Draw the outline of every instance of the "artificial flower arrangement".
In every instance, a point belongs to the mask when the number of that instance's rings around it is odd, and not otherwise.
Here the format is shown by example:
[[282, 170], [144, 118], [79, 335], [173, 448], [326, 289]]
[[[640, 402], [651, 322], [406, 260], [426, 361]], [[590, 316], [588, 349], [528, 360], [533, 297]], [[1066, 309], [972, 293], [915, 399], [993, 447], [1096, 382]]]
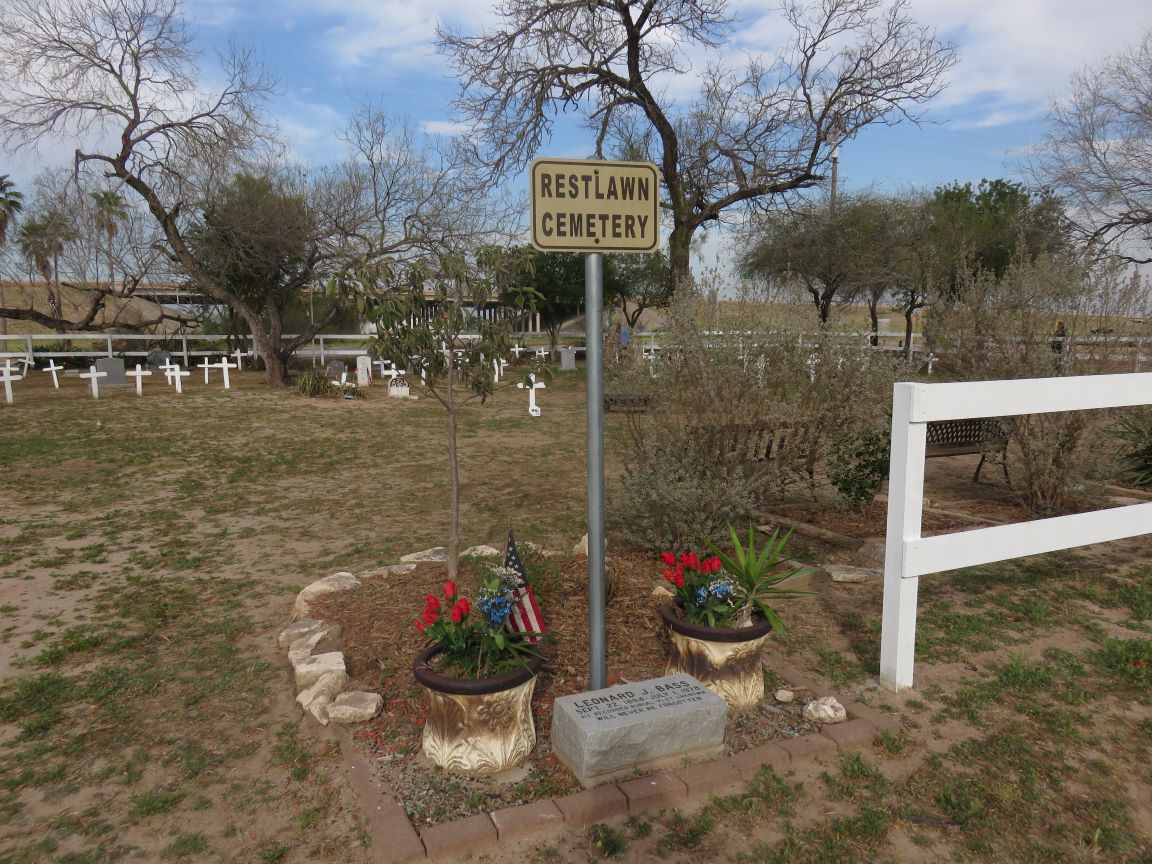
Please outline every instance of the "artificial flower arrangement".
[[782, 536], [775, 530], [760, 551], [756, 549], [755, 527], [750, 524], [747, 547], [743, 545], [734, 528], [729, 523], [728, 530], [733, 545], [730, 554], [709, 541], [707, 554], [662, 552], [663, 576], [675, 588], [675, 603], [683, 619], [694, 624], [716, 628], [748, 627], [757, 611], [778, 631], [784, 631], [784, 624], [770, 602], [803, 595], [811, 592], [779, 587], [781, 582], [802, 572], [804, 568], [782, 568], [782, 553], [791, 532]]
[[416, 628], [440, 648], [435, 663], [442, 672], [463, 678], [482, 679], [525, 665], [529, 657], [537, 656], [533, 647], [540, 635], [539, 616], [531, 591], [516, 570], [505, 567], [490, 567], [472, 600], [460, 594], [454, 581], [444, 582], [442, 599], [433, 594], [426, 595], [423, 614], [413, 622]]

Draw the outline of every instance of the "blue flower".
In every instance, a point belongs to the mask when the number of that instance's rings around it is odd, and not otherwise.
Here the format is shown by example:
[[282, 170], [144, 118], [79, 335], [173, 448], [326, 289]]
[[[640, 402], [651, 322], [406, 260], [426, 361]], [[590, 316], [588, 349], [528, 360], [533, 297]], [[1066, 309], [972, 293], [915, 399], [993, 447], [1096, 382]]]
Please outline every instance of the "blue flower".
[[489, 626], [494, 627], [500, 626], [504, 623], [511, 611], [511, 603], [506, 597], [499, 595], [495, 596], [478, 598], [476, 602]]

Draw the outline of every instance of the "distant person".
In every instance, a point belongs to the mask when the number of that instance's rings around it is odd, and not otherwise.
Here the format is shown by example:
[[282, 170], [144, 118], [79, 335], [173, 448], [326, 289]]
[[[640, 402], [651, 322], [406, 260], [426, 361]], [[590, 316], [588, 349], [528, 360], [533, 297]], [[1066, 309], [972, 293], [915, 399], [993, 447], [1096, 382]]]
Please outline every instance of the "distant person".
[[627, 349], [630, 341], [630, 329], [626, 323], [622, 323], [619, 327], [618, 333], [619, 337], [619, 344], [621, 349]]
[[1052, 351], [1057, 354], [1062, 353], [1066, 336], [1066, 329], [1063, 321], [1057, 321], [1050, 345]]

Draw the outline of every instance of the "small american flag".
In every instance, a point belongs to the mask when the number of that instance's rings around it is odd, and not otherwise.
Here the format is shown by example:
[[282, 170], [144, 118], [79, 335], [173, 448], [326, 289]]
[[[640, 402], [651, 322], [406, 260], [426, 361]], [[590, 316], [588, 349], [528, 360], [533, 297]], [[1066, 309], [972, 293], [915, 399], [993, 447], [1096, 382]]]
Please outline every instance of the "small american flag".
[[512, 594], [512, 608], [505, 624], [505, 629], [512, 633], [529, 633], [538, 634], [527, 637], [528, 643], [535, 644], [539, 641], [539, 635], [545, 632], [543, 620], [534, 594], [526, 580], [524, 568], [519, 556], [513, 532], [510, 528], [503, 566], [515, 572], [519, 578]]

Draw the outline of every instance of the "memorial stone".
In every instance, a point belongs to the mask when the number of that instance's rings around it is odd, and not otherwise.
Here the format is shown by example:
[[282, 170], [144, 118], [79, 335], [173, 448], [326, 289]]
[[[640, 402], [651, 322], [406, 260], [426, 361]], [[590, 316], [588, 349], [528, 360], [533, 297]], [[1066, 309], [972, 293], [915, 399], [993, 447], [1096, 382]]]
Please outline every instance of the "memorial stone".
[[571, 347], [564, 347], [560, 349], [561, 371], [576, 371], [576, 350]]
[[341, 375], [347, 374], [348, 370], [340, 360], [328, 360], [328, 379], [332, 381], [339, 381]]
[[557, 698], [553, 706], [552, 747], [559, 759], [570, 768], [584, 786], [589, 787], [641, 771], [681, 766], [685, 758], [706, 758], [722, 752], [728, 703], [690, 676], [681, 674], [653, 679]]
[[100, 358], [96, 360], [96, 370], [106, 373], [106, 378], [100, 382], [102, 387], [123, 387], [128, 385], [124, 360], [120, 358]]
[[171, 352], [153, 349], [148, 354], [146, 358], [147, 364], [151, 367], [158, 369], [162, 369], [171, 365]]
[[371, 374], [372, 358], [366, 355], [361, 355], [356, 357], [356, 385], [361, 388], [368, 388], [371, 384]]

